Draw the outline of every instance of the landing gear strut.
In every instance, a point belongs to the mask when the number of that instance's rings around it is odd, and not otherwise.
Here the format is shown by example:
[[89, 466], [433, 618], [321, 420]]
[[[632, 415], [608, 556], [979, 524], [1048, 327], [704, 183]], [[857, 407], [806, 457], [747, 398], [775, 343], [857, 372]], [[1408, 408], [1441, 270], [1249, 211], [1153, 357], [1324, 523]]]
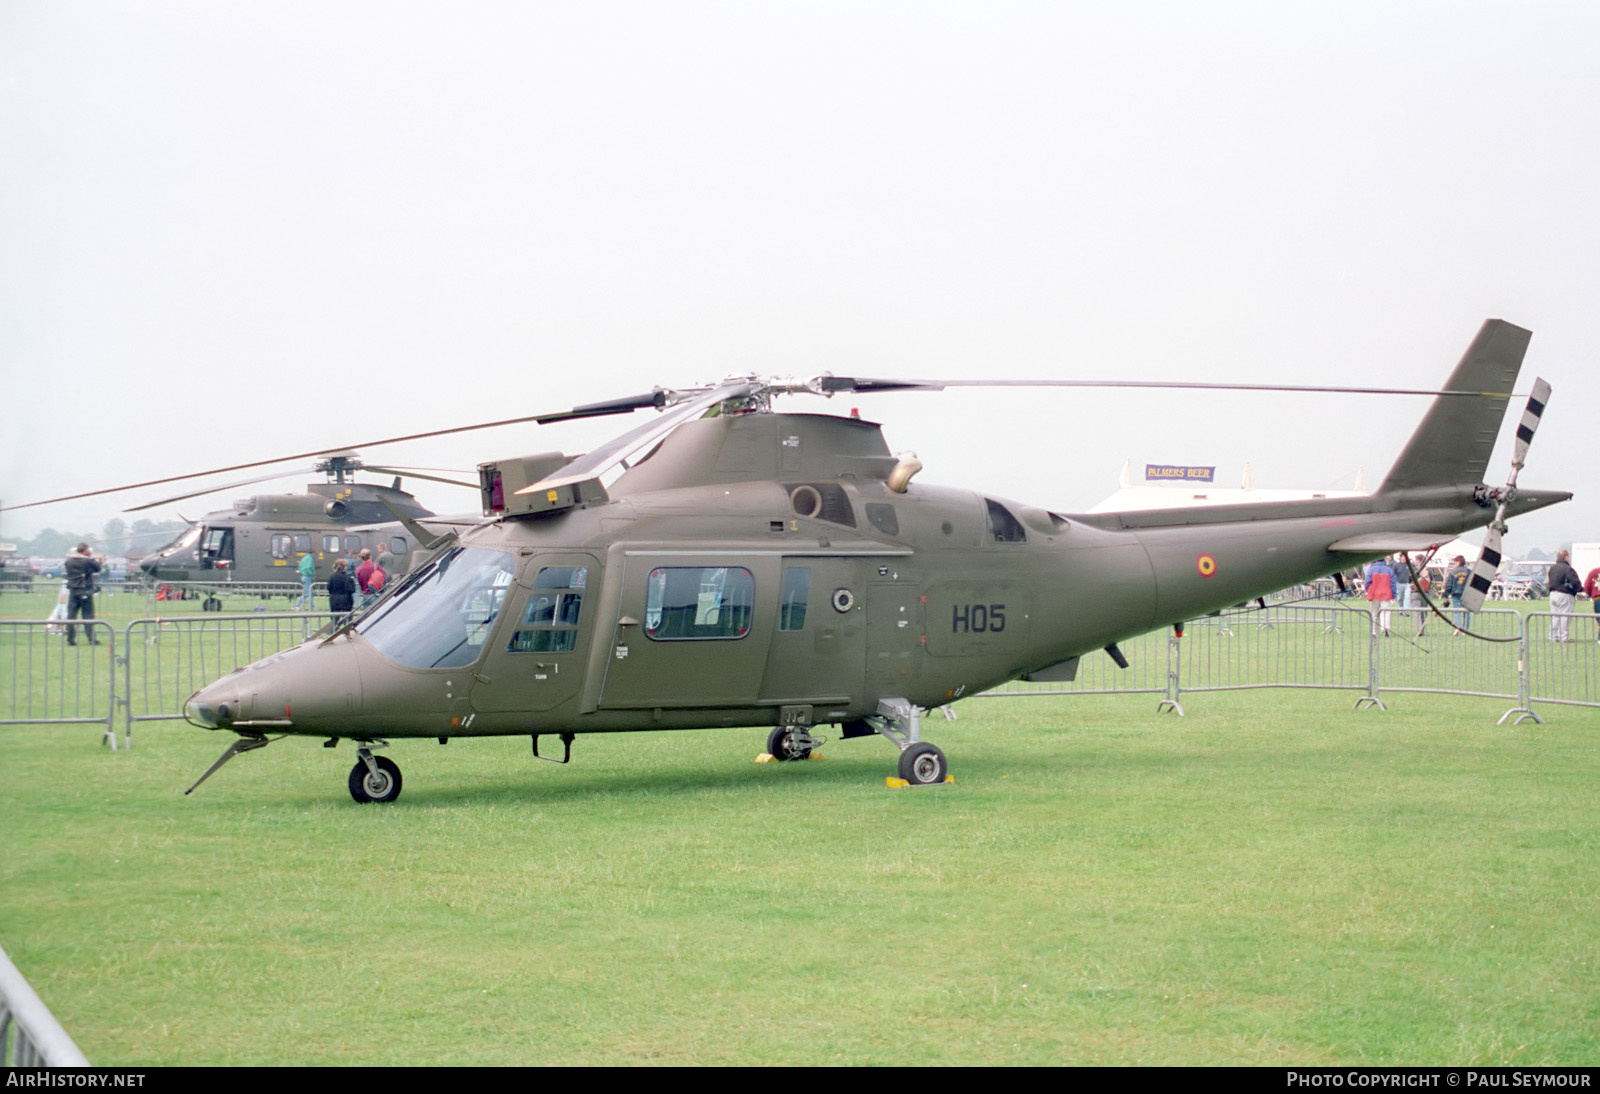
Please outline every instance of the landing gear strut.
[[352, 769], [348, 783], [351, 795], [357, 803], [385, 803], [394, 801], [400, 794], [402, 783], [401, 774], [397, 765], [386, 757], [374, 757], [367, 746], [358, 747], [358, 760]]
[[948, 774], [947, 761], [939, 748], [920, 739], [922, 709], [902, 698], [880, 699], [877, 714], [845, 727], [845, 737], [861, 735], [874, 730], [895, 744], [901, 751], [898, 766], [898, 776], [910, 785], [936, 785], [946, 781]]

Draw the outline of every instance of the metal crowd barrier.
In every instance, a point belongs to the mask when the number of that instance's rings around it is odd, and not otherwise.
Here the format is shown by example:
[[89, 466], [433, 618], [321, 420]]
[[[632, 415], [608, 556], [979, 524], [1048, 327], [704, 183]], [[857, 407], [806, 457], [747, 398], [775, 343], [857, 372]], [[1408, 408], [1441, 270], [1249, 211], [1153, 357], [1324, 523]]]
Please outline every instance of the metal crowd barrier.
[[[107, 620], [76, 621], [77, 646], [65, 645], [65, 622], [40, 620], [0, 620], [0, 725], [93, 723], [104, 727], [103, 741], [117, 748], [116, 722], [124, 724], [123, 743], [130, 745], [135, 721], [181, 719], [183, 702], [200, 687], [237, 668], [327, 632], [336, 615], [327, 611], [237, 615], [191, 614], [133, 619], [118, 633]], [[90, 645], [86, 636], [92, 633], [100, 645]]]
[[1281, 687], [1302, 687], [1359, 690], [1372, 694], [1375, 685], [1371, 645], [1366, 641], [1371, 619], [1366, 611], [1329, 604], [1275, 605], [1263, 610], [1229, 612], [1185, 625], [1183, 639], [1173, 639], [1182, 651], [1177, 680], [1183, 691], [1195, 691]]
[[[1378, 635], [1374, 640], [1379, 688], [1386, 691], [1435, 692], [1518, 700], [1523, 617], [1513, 609], [1488, 609], [1466, 615], [1469, 631], [1495, 641], [1485, 641], [1458, 633], [1456, 629], [1425, 610], [1392, 610], [1389, 636]], [[1453, 619], [1453, 612], [1445, 610], [1446, 618]]]
[[[1470, 615], [1470, 630], [1498, 641], [1488, 642], [1458, 634], [1448, 622], [1418, 609], [1390, 609], [1387, 618], [1364, 607], [1320, 603], [1311, 605], [1271, 604], [1263, 610], [1239, 611], [1188, 622], [1181, 638], [1168, 630], [1151, 632], [1120, 644], [1130, 668], [1119, 669], [1107, 655], [1084, 655], [1074, 682], [1013, 682], [983, 694], [993, 696], [1088, 694], [1161, 694], [1160, 709], [1182, 713], [1182, 693], [1259, 688], [1320, 688], [1361, 692], [1356, 705], [1382, 706], [1383, 692], [1433, 692], [1508, 699], [1515, 704], [1501, 718], [1538, 719], [1532, 703], [1600, 706], [1600, 620], [1590, 611], [1566, 616], [1570, 642], [1552, 641], [1556, 615], [1493, 608]], [[90, 723], [105, 726], [104, 739], [116, 746], [116, 720], [122, 719], [126, 744], [137, 721], [179, 719], [187, 696], [223, 674], [323, 633], [334, 618], [332, 612], [253, 612], [245, 614], [184, 613], [136, 618], [118, 630], [105, 619], [79, 623], [79, 646], [66, 648], [62, 621], [0, 619], [0, 724]], [[103, 644], [87, 645], [89, 632]]]
[[0, 723], [51, 724], [98, 724], [104, 726], [103, 740], [116, 747], [115, 733], [117, 636], [109, 621], [97, 620], [73, 620], [76, 645], [67, 645], [67, 622], [46, 620], [0, 620]]
[[[1182, 714], [1182, 693], [1261, 688], [1341, 689], [1362, 692], [1355, 705], [1383, 707], [1382, 692], [1427, 692], [1507, 699], [1515, 704], [1500, 717], [1539, 720], [1532, 702], [1600, 707], [1600, 617], [1582, 611], [1568, 617], [1570, 642], [1551, 641], [1552, 614], [1493, 609], [1468, 614], [1444, 608], [1444, 620], [1423, 608], [1374, 610], [1366, 607], [1326, 603], [1303, 605], [1269, 603], [1267, 608], [1237, 611], [1185, 623], [1182, 638], [1170, 630], [1152, 632], [1120, 646], [1130, 662], [1128, 670], [1118, 669], [1108, 656], [1086, 654], [1072, 683], [1011, 683], [986, 692], [984, 696], [1151, 693], [1166, 691], [1157, 708]], [[1463, 618], [1469, 631], [1493, 642], [1459, 633], [1453, 623]]]
[[89, 1067], [89, 1062], [6, 954], [0, 948], [0, 1067], [19, 1068], [55, 1067]]
[[[1563, 617], [1549, 612], [1530, 613], [1526, 618], [1527, 630], [1525, 637], [1526, 689], [1524, 707], [1534, 702], [1571, 705], [1600, 705], [1600, 680], [1596, 662], [1600, 657], [1600, 617], [1589, 611], [1579, 611]], [[1564, 618], [1568, 642], [1558, 641], [1557, 623]]]

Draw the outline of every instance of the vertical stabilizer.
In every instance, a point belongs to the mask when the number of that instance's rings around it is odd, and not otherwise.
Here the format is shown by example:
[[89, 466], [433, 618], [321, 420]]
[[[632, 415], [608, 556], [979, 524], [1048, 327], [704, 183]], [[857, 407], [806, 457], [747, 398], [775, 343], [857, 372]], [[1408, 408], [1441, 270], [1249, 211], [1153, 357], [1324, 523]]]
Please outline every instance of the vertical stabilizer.
[[1502, 320], [1487, 320], [1445, 385], [1445, 391], [1470, 393], [1437, 396], [1380, 487], [1379, 494], [1407, 488], [1482, 482], [1532, 333]]

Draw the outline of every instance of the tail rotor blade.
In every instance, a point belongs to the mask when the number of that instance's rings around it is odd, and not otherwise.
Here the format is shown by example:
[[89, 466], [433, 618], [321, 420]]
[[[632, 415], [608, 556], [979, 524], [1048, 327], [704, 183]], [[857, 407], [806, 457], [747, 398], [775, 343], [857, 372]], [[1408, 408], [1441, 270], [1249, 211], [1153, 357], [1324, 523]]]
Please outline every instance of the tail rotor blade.
[[1506, 530], [1505, 517], [1507, 506], [1516, 497], [1516, 481], [1522, 468], [1551, 393], [1551, 386], [1542, 378], [1537, 378], [1517, 430], [1511, 472], [1507, 485], [1501, 490], [1495, 516], [1487, 530], [1480, 554], [1473, 566], [1472, 573], [1462, 597], [1462, 606], [1470, 612], [1481, 611], [1502, 562], [1502, 538]]
[[1522, 468], [1533, 437], [1542, 419], [1542, 415], [1551, 393], [1550, 385], [1543, 378], [1537, 378], [1517, 430], [1514, 453], [1512, 482], [1515, 482], [1516, 472]]
[[1462, 595], [1462, 607], [1471, 612], [1481, 611], [1490, 589], [1497, 575], [1502, 559], [1501, 547], [1502, 535], [1498, 521], [1487, 530], [1480, 554], [1473, 566], [1470, 578]]

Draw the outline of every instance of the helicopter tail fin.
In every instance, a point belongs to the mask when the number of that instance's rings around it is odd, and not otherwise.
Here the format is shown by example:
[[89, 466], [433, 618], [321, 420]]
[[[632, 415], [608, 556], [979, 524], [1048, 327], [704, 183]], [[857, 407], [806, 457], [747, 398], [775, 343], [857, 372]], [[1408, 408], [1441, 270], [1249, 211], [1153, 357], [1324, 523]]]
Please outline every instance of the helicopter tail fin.
[[1443, 388], [1451, 393], [1437, 396], [1377, 492], [1383, 494], [1409, 488], [1483, 482], [1486, 469], [1506, 411], [1532, 332], [1501, 320], [1487, 320]]

